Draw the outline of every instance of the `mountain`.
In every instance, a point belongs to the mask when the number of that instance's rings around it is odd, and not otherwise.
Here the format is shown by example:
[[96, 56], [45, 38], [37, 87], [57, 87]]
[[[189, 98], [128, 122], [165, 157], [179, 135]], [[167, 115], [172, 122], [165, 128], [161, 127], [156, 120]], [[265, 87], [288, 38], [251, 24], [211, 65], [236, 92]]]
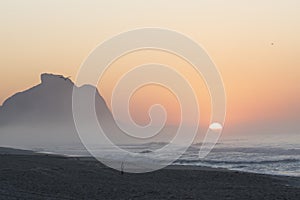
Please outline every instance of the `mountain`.
[[78, 91], [83, 95], [89, 92], [96, 92], [95, 99], [95, 105], [99, 121], [103, 127], [111, 133], [111, 137], [117, 136], [121, 133], [115, 123], [111, 113], [104, 100], [100, 95], [95, 87], [88, 85], [80, 87], [75, 86], [71, 80], [60, 75], [48, 74], [41, 74], [41, 83], [25, 91], [16, 94], [6, 100], [0, 108], [0, 145], [19, 147], [23, 147], [34, 146], [43, 147], [51, 145], [81, 144], [74, 123], [72, 111], [72, 96], [73, 88]]
[[[36, 149], [51, 149], [52, 151], [57, 147], [72, 147], [75, 145], [80, 148], [84, 149], [76, 129], [73, 117], [72, 106], [72, 102], [73, 88], [80, 96], [84, 98], [90, 94], [95, 94], [95, 105], [97, 118], [99, 123], [109, 139], [115, 144], [158, 142], [170, 141], [176, 131], [166, 126], [159, 134], [146, 140], [130, 137], [119, 129], [115, 122], [113, 117], [104, 100], [94, 86], [88, 85], [84, 85], [80, 87], [76, 86], [70, 79], [61, 75], [49, 74], [45, 73], [41, 75], [41, 83], [27, 90], [17, 93], [6, 100], [0, 108], [0, 146], [10, 146], [15, 148]], [[97, 137], [97, 141], [94, 137], [99, 128], [94, 126], [90, 122], [90, 117], [84, 117], [84, 122], [87, 128], [84, 133], [90, 138], [89, 142], [97, 144], [103, 142]]]

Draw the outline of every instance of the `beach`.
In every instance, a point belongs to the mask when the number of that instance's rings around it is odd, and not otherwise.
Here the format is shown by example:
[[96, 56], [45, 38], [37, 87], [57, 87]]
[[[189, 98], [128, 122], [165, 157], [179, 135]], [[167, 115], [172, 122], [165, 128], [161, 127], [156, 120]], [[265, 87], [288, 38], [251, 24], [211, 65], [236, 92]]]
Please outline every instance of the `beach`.
[[109, 168], [97, 161], [92, 159], [83, 159], [52, 155], [39, 154], [28, 152], [17, 154], [2, 150], [0, 157], [0, 199], [206, 199], [210, 200], [229, 199], [263, 199], [267, 200], [284, 199], [299, 199], [300, 195], [300, 177], [279, 176], [258, 174], [203, 167], [171, 166], [161, 170], [149, 173], [141, 174], [132, 174], [124, 173], [123, 175], [118, 171]]

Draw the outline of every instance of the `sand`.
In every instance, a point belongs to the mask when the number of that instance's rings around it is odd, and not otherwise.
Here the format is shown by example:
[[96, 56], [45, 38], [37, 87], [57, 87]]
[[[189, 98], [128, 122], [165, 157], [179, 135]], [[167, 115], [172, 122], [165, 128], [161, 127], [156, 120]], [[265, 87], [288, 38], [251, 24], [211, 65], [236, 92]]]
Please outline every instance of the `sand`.
[[7, 152], [0, 155], [0, 199], [112, 199], [201, 199], [210, 200], [231, 199], [243, 200], [246, 199], [266, 199], [264, 200], [291, 199], [296, 200], [300, 199], [300, 177], [295, 177], [275, 176], [237, 172], [221, 169], [217, 169], [198, 167], [190, 167], [174, 166], [151, 173], [141, 174], [126, 174], [122, 175], [120, 172], [108, 168], [95, 160], [83, 161], [83, 160], [52, 155], [34, 154], [29, 153], [20, 155], [15, 155]]

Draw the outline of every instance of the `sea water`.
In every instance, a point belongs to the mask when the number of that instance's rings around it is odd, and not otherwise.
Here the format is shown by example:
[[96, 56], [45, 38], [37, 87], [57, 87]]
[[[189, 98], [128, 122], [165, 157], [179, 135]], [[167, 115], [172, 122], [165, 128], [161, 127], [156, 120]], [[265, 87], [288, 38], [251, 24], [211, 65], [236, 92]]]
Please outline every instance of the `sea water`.
[[[197, 143], [190, 146], [183, 155], [176, 155], [179, 152], [171, 151], [166, 154], [157, 156], [156, 159], [162, 162], [167, 161], [172, 155], [180, 156], [173, 164], [174, 165], [206, 166], [216, 168], [224, 168], [234, 170], [258, 173], [267, 174], [293, 176], [300, 177], [300, 143], [298, 134], [293, 137], [294, 138], [289, 137], [278, 139], [273, 138], [268, 140], [256, 139], [223, 139], [218, 142], [206, 157], [199, 159], [199, 151], [202, 145], [203, 149], [207, 144]], [[119, 146], [124, 150], [145, 155], [150, 154], [163, 147], [168, 143], [154, 142], [151, 143], [123, 145]], [[91, 156], [84, 148], [76, 146], [65, 146], [63, 147], [57, 147], [55, 149], [46, 149], [49, 151], [67, 155], [70, 156]], [[108, 147], [99, 146], [95, 145], [94, 152], [98, 151], [107, 159], [117, 160], [122, 158], [118, 157], [118, 152]]]

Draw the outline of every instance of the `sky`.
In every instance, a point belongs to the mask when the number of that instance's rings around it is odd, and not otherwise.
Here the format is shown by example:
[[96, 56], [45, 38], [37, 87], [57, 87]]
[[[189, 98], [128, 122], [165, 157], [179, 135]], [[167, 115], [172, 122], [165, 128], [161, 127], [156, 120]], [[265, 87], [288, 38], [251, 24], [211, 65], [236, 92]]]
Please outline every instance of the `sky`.
[[[121, 32], [143, 27], [158, 27], [172, 29], [189, 36], [203, 47], [218, 68], [223, 78], [227, 99], [227, 112], [224, 130], [225, 134], [255, 134], [269, 133], [274, 134], [299, 133], [298, 123], [300, 119], [300, 86], [299, 82], [300, 68], [300, 25], [300, 2], [296, 0], [253, 0], [249, 1], [231, 0], [192, 0], [188, 1], [174, 0], [154, 0], [148, 1], [138, 0], [126, 1], [120, 0], [98, 1], [58, 0], [48, 1], [30, 0], [26, 1], [2, 0], [0, 4], [0, 22], [1, 26], [0, 49], [0, 106], [9, 96], [38, 84], [40, 74], [46, 72], [70, 76], [74, 79], [82, 63], [92, 50], [101, 42]], [[188, 79], [196, 90], [200, 108], [204, 116], [201, 123], [206, 124], [210, 115], [209, 95], [202, 78], [196, 75], [189, 65], [175, 56], [162, 52], [136, 52], [120, 58], [112, 66], [98, 86], [102, 96], [109, 102], [112, 88], [118, 77], [124, 72], [137, 64], [145, 62], [155, 61], [171, 65], [182, 72]], [[180, 113], [176, 99], [168, 90], [154, 86], [148, 86], [134, 93], [131, 103], [133, 118], [140, 124], [146, 124], [149, 120], [147, 113], [148, 108], [154, 103], [159, 102], [166, 107], [169, 115], [168, 124], [177, 124], [180, 119]]]

